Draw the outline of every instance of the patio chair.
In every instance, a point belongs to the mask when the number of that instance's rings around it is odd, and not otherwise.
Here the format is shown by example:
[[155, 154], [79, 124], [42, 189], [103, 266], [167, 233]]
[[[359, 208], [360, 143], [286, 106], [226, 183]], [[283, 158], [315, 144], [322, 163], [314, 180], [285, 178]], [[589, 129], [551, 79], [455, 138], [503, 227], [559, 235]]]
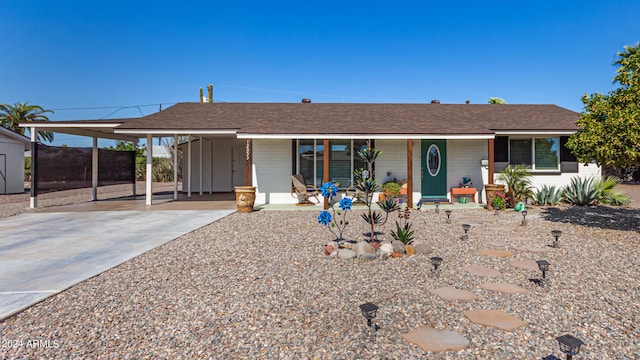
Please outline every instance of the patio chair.
[[315, 205], [310, 199], [315, 197], [316, 203], [320, 203], [318, 196], [320, 193], [318, 189], [315, 186], [306, 184], [303, 174], [291, 175], [293, 186], [291, 190], [291, 195], [299, 200], [297, 205]]

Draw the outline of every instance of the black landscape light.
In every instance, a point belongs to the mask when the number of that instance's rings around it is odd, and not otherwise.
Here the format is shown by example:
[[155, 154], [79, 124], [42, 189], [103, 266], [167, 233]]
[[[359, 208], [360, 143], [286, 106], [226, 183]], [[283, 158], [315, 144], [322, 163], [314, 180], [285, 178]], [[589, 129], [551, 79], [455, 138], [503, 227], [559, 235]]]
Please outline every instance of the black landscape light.
[[451, 219], [450, 218], [452, 211], [450, 210], [445, 210], [445, 213], [447, 217], [446, 223], [451, 223]]
[[538, 260], [536, 262], [539, 268], [542, 272], [542, 281], [545, 281], [546, 279], [546, 273], [549, 269], [550, 264], [548, 261], [544, 260]]
[[524, 210], [520, 213], [522, 213], [523, 219], [521, 223], [521, 226], [523, 226], [527, 225], [526, 216], [527, 216], [527, 212], [528, 211]]
[[553, 230], [551, 231], [552, 235], [555, 239], [552, 245], [552, 247], [557, 248], [559, 247], [559, 237], [561, 236], [562, 232], [559, 230]]
[[430, 258], [431, 263], [433, 267], [432, 272], [431, 270], [432, 275], [436, 276], [439, 267], [441, 264], [443, 260], [441, 257], [440, 257], [435, 256]]
[[438, 214], [439, 214], [439, 208], [440, 202], [437, 201], [433, 204], [435, 204], [435, 213]]
[[[360, 309], [361, 309], [363, 317], [367, 320], [367, 325], [368, 327], [372, 327], [372, 319], [376, 318], [376, 313], [379, 308], [379, 307], [372, 303], [369, 302], [364, 304], [360, 305]], [[377, 330], [377, 327], [374, 329]]]
[[584, 342], [577, 338], [568, 334], [566, 334], [556, 338], [558, 342], [560, 347], [560, 351], [566, 354], [566, 360], [572, 360], [573, 355], [578, 354], [582, 345], [584, 345]]
[[472, 225], [466, 224], [462, 224], [461, 226], [464, 231], [464, 235], [460, 238], [463, 240], [468, 240], [468, 232], [471, 226]]

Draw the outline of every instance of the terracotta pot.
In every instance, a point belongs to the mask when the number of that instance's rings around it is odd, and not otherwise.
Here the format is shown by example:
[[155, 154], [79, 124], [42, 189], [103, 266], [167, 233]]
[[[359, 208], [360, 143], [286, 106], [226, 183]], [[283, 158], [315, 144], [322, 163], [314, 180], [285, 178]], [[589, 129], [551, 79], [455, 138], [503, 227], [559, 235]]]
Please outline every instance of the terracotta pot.
[[248, 213], [253, 211], [254, 204], [255, 200], [255, 193], [256, 187], [252, 186], [236, 186], [235, 189], [237, 208], [238, 213]]
[[486, 195], [486, 209], [489, 210], [493, 210], [494, 208], [492, 204], [492, 202], [497, 193], [502, 193], [500, 194], [504, 195], [505, 189], [505, 185], [501, 184], [484, 184], [484, 187]]

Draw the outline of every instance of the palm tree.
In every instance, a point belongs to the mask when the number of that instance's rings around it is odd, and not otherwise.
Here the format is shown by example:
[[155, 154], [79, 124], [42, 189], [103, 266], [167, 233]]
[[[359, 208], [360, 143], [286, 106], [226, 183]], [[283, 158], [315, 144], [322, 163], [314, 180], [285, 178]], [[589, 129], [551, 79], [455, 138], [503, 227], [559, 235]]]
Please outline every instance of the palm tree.
[[[0, 125], [15, 132], [25, 135], [25, 128], [19, 127], [18, 123], [31, 122], [48, 122], [49, 120], [45, 113], [54, 113], [50, 110], [44, 110], [41, 106], [33, 105], [28, 105], [28, 102], [20, 103], [15, 102], [13, 105], [5, 104], [0, 104]], [[52, 132], [38, 131], [38, 137], [41, 141], [45, 140], [49, 142], [53, 141], [54, 136]]]

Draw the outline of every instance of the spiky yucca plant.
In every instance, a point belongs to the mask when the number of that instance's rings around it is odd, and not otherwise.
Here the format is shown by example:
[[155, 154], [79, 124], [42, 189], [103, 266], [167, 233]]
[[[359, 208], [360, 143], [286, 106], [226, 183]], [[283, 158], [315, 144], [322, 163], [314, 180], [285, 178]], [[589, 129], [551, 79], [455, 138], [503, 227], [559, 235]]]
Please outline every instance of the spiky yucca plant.
[[628, 195], [614, 188], [621, 180], [614, 176], [607, 176], [595, 182], [594, 187], [600, 190], [599, 202], [603, 204], [618, 206], [629, 205], [630, 199]]
[[597, 205], [600, 197], [601, 190], [595, 187], [593, 178], [586, 179], [578, 177], [571, 178], [571, 183], [563, 188], [563, 197], [566, 202], [570, 204], [579, 206], [592, 205]]
[[557, 205], [561, 201], [562, 195], [562, 189], [557, 188], [553, 185], [550, 186], [546, 185], [542, 185], [534, 194], [533, 198], [536, 205], [546, 206], [550, 206]]

